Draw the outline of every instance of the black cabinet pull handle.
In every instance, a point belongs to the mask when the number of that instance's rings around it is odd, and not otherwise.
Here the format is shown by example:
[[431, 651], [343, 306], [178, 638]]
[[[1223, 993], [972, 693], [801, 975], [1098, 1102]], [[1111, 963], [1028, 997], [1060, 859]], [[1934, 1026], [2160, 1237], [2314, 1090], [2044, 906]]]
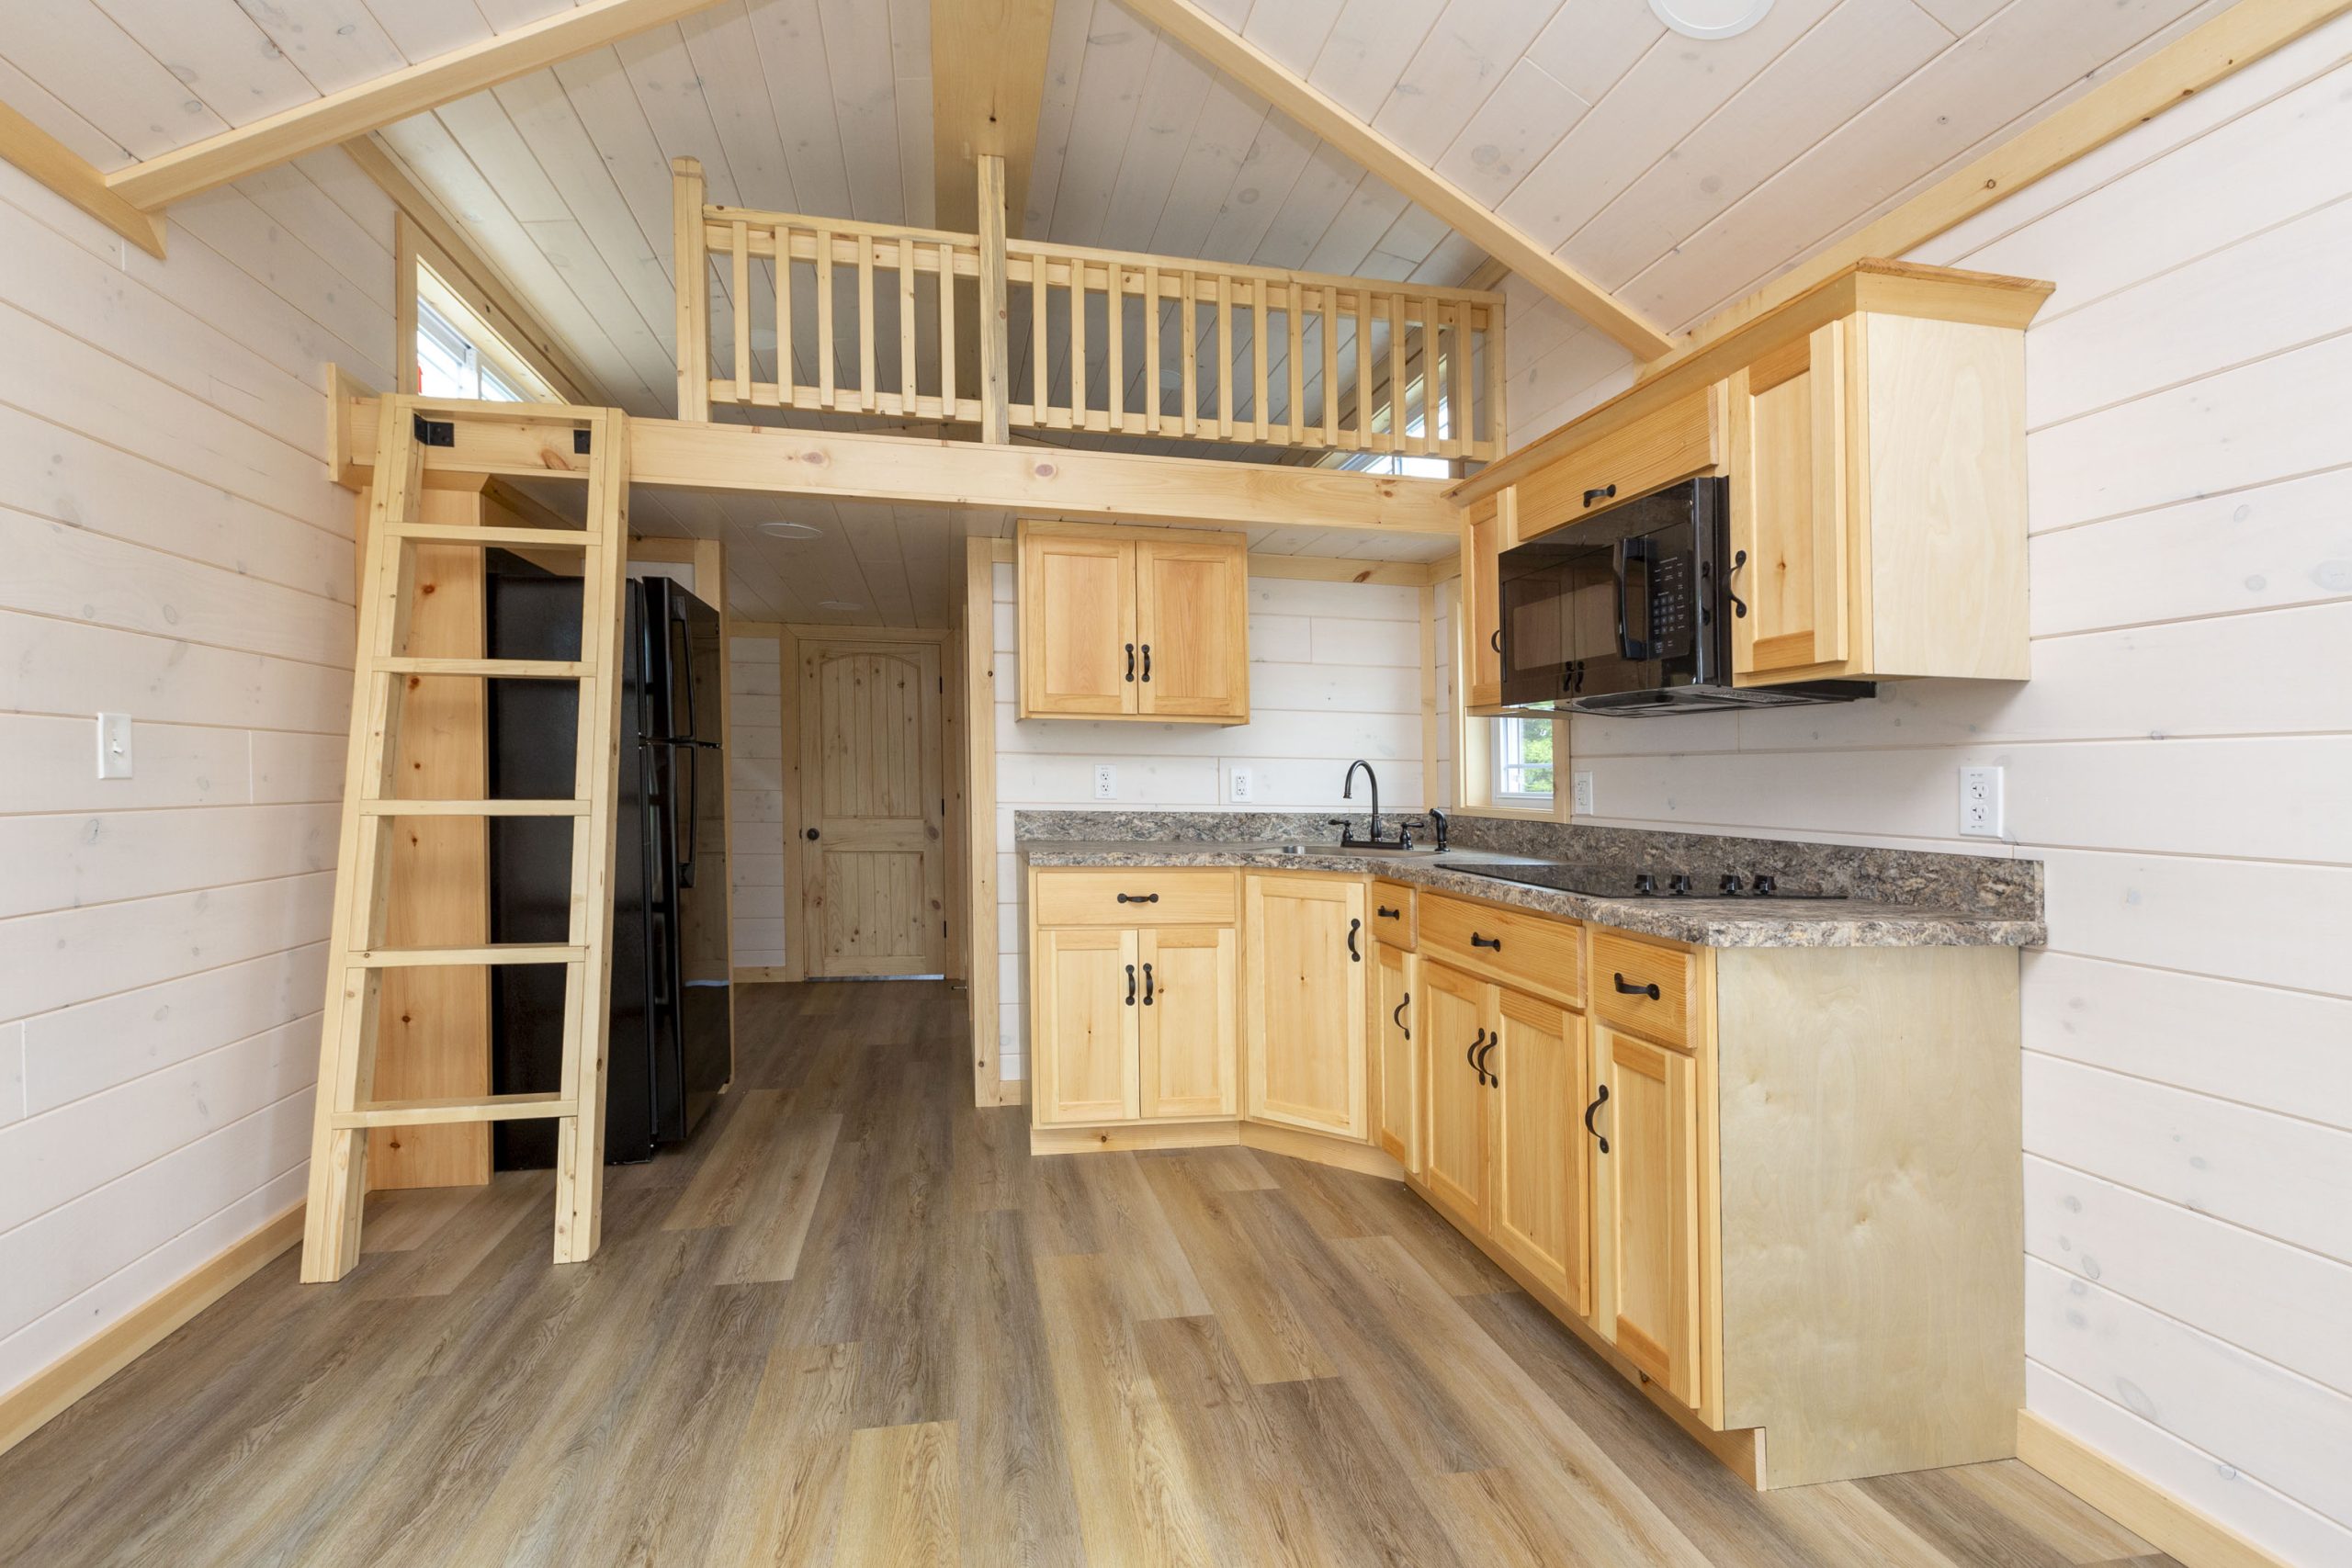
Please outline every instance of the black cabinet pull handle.
[[1620, 994], [1630, 995], [1643, 995], [1653, 1000], [1660, 999], [1660, 987], [1655, 983], [1641, 985], [1628, 983], [1622, 973], [1614, 973], [1612, 976], [1615, 990]]
[[1159, 896], [1157, 892], [1137, 896], [1122, 892], [1115, 897], [1119, 904], [1142, 903], [1155, 904], [1159, 901]]
[[817, 841], [820, 838], [820, 830], [816, 828], [812, 827], [805, 829], [804, 837], [810, 841]]
[[1746, 565], [1748, 558], [1746, 550], [1742, 549], [1736, 552], [1732, 565], [1731, 573], [1727, 574], [1726, 595], [1733, 606], [1736, 616], [1744, 618], [1748, 613], [1747, 604], [1736, 594], [1730, 592], [1728, 579], [1730, 575], [1735, 574]]
[[1477, 1036], [1469, 1047], [1465, 1059], [1478, 1075], [1482, 1087], [1486, 1081], [1486, 1075], [1476, 1059], [1478, 1053], [1487, 1041], [1487, 1031], [1482, 1027], [1477, 1032]]
[[1144, 984], [1143, 1005], [1147, 1007], [1154, 1005], [1154, 979], [1153, 965], [1147, 962], [1143, 966]]
[[1499, 1075], [1487, 1068], [1486, 1065], [1487, 1058], [1500, 1043], [1500, 1037], [1498, 1032], [1487, 1043], [1481, 1051], [1476, 1065], [1490, 1087], [1499, 1087]]
[[1142, 645], [1142, 667], [1141, 681], [1148, 683], [1151, 681], [1151, 647], [1148, 643]]
[[1498, 653], [1502, 652], [1502, 630], [1498, 627], [1490, 635], [1490, 646], [1494, 651]]
[[1136, 645], [1133, 643], [1125, 644], [1126, 657], [1125, 682], [1132, 683], [1136, 681]]
[[1379, 918], [1396, 919], [1401, 919], [1401, 909], [1385, 907], [1376, 907], [1375, 914]]
[[1471, 944], [1475, 947], [1483, 947], [1499, 953], [1502, 945], [1500, 939], [1484, 937], [1474, 930], [1470, 937]]
[[1583, 504], [1587, 507], [1593, 505], [1597, 501], [1614, 498], [1617, 492], [1617, 487], [1613, 483], [1601, 487], [1586, 490], [1583, 494]]
[[1125, 1005], [1134, 1006], [1136, 1000], [1136, 972], [1135, 964], [1127, 964], [1125, 968], [1127, 982], [1127, 990], [1125, 998]]
[[1351, 961], [1361, 963], [1362, 955], [1357, 944], [1357, 937], [1362, 925], [1361, 919], [1351, 919], [1347, 938], [1347, 943]]
[[1392, 1022], [1408, 1041], [1411, 1039], [1409, 1027], [1403, 1022], [1402, 1013], [1410, 1003], [1410, 995], [1408, 991], [1392, 1013]]
[[1594, 1117], [1597, 1111], [1611, 1098], [1607, 1084], [1599, 1086], [1597, 1098], [1589, 1105], [1583, 1118], [1586, 1132], [1598, 1140], [1600, 1153], [1606, 1155], [1609, 1151], [1609, 1143], [1606, 1136], [1598, 1133], [1594, 1126]]

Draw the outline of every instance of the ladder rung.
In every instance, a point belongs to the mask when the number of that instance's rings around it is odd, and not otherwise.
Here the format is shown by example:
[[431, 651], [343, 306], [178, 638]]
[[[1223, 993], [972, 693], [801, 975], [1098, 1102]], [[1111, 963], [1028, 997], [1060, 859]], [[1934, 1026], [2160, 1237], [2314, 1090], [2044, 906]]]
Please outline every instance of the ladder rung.
[[395, 536], [418, 541], [524, 548], [559, 548], [585, 549], [598, 547], [602, 541], [585, 530], [570, 531], [548, 528], [476, 527], [403, 522], [393, 525], [390, 530]]
[[371, 668], [389, 673], [423, 675], [466, 676], [519, 679], [586, 679], [593, 674], [593, 666], [582, 661], [415, 657], [399, 656], [374, 660]]
[[473, 1098], [463, 1098], [379, 1102], [330, 1115], [333, 1125], [338, 1128], [391, 1127], [562, 1117], [577, 1114], [577, 1103], [556, 1092]]
[[496, 943], [472, 946], [356, 950], [345, 954], [345, 965], [366, 968], [419, 967], [490, 964], [503, 965], [571, 964], [581, 962], [585, 951], [582, 946], [561, 944]]
[[361, 815], [373, 817], [519, 818], [574, 818], [589, 815], [591, 802], [580, 799], [537, 798], [534, 799], [465, 799], [447, 800], [419, 799], [364, 800], [358, 803]]

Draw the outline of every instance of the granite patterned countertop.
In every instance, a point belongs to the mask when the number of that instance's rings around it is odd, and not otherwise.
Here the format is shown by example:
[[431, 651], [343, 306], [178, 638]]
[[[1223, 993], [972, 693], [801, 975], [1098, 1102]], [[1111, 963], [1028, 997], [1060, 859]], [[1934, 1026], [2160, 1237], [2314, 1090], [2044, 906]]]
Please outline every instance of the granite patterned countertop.
[[1462, 844], [1439, 854], [1350, 853], [1329, 844], [1328, 828], [1320, 840], [1306, 839], [1306, 853], [1285, 851], [1284, 840], [1140, 837], [1100, 840], [1020, 833], [1018, 850], [1034, 867], [1223, 867], [1364, 874], [1631, 931], [1713, 947], [2030, 946], [2046, 940], [2045, 923], [2014, 909], [1980, 909], [1855, 897], [1833, 901], [1762, 903], [1753, 898], [1689, 897], [1630, 898], [1598, 897], [1476, 874], [1474, 866], [1557, 865], [1560, 862]]

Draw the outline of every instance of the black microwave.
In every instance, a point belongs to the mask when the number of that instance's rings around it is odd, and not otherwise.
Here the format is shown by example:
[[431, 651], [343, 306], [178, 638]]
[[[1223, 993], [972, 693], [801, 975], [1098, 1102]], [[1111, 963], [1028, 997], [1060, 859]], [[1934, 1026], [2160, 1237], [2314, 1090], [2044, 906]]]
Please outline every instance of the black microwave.
[[1623, 502], [1501, 553], [1498, 586], [1503, 705], [1521, 711], [1642, 715], [1855, 700], [1875, 694], [1868, 682], [1819, 681], [1735, 688], [1731, 671], [1732, 619], [1747, 611], [1733, 592], [1728, 572], [1728, 480], [1703, 477]]

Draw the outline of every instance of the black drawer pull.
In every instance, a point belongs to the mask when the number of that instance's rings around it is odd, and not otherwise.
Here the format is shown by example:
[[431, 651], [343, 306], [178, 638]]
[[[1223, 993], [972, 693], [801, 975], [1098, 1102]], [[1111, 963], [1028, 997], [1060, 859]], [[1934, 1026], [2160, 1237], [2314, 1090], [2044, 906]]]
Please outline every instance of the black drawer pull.
[[1116, 896], [1117, 902], [1124, 905], [1133, 903], [1142, 904], [1146, 903], [1154, 904], [1159, 901], [1159, 895], [1156, 892], [1144, 895], [1130, 895], [1123, 892]]
[[1148, 643], [1142, 645], [1142, 665], [1141, 681], [1147, 683], [1151, 681], [1151, 647]]
[[1392, 1022], [1400, 1032], [1404, 1040], [1410, 1041], [1410, 1028], [1403, 1022], [1402, 1013], [1410, 1003], [1410, 993], [1407, 992], [1392, 1014]]
[[1126, 657], [1125, 682], [1131, 683], [1136, 680], [1136, 644], [1127, 642], [1125, 646]]
[[1498, 1087], [1500, 1081], [1498, 1073], [1495, 1073], [1486, 1066], [1486, 1059], [1495, 1047], [1500, 1043], [1499, 1032], [1491, 1037], [1480, 1052], [1476, 1065], [1490, 1087]]
[[1591, 507], [1597, 501], [1614, 498], [1617, 492], [1617, 487], [1613, 483], [1601, 487], [1586, 490], [1583, 494], [1583, 502], [1586, 507]]
[[1594, 1126], [1593, 1120], [1595, 1113], [1611, 1098], [1607, 1084], [1599, 1086], [1597, 1098], [1589, 1105], [1584, 1115], [1584, 1124], [1588, 1134], [1598, 1140], [1600, 1153], [1606, 1155], [1609, 1151], [1609, 1143], [1606, 1136], [1598, 1133]]
[[1125, 967], [1127, 985], [1127, 990], [1125, 1001], [1127, 1006], [1135, 1006], [1136, 1000], [1136, 966], [1128, 964]]
[[1362, 954], [1358, 948], [1357, 938], [1362, 926], [1361, 919], [1351, 918], [1346, 943], [1352, 962], [1362, 962]]
[[1487, 1042], [1487, 1032], [1482, 1026], [1477, 1032], [1477, 1036], [1469, 1047], [1465, 1059], [1477, 1074], [1482, 1087], [1486, 1082], [1486, 1074], [1476, 1059], [1481, 1048]]
[[1490, 646], [1494, 651], [1499, 653], [1503, 651], [1502, 641], [1502, 631], [1498, 626], [1490, 636]]
[[1152, 963], [1146, 963], [1143, 966], [1144, 982], [1143, 1005], [1148, 1007], [1154, 1006], [1154, 975]]
[[1401, 919], [1401, 909], [1383, 906], [1376, 908], [1375, 911], [1378, 918], [1392, 919]]
[[1615, 990], [1622, 995], [1643, 995], [1653, 1000], [1660, 999], [1661, 994], [1660, 987], [1655, 983], [1641, 985], [1629, 983], [1621, 973], [1614, 973], [1612, 976]]
[[1482, 947], [1499, 953], [1502, 945], [1500, 939], [1484, 937], [1474, 930], [1469, 939], [1473, 947]]

